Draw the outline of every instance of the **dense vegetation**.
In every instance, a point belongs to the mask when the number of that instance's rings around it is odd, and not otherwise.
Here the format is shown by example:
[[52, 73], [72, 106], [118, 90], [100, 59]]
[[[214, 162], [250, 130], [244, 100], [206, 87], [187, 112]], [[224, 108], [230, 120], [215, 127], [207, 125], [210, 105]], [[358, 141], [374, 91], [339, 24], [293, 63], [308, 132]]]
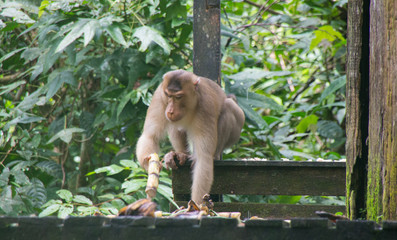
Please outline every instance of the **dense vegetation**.
[[[35, 214], [47, 215], [57, 212], [60, 217], [74, 214], [115, 213], [120, 208], [144, 196], [143, 190], [146, 183], [146, 174], [135, 161], [134, 147], [141, 131], [148, 103], [163, 74], [171, 69], [192, 69], [192, 1], [166, 0], [126, 0], [122, 1], [100, 0], [37, 1], [0, 1], [0, 214], [14, 215]], [[235, 94], [247, 117], [240, 143], [232, 149], [227, 150], [224, 158], [254, 158], [306, 160], [319, 158], [336, 159], [344, 158], [345, 81], [346, 17], [347, 0], [268, 0], [224, 0], [222, 4], [222, 77], [225, 90]], [[156, 200], [164, 210], [172, 198], [168, 171], [162, 171], [160, 194]], [[313, 201], [298, 197], [288, 201]], [[170, 145], [164, 142], [163, 153], [170, 149]]]

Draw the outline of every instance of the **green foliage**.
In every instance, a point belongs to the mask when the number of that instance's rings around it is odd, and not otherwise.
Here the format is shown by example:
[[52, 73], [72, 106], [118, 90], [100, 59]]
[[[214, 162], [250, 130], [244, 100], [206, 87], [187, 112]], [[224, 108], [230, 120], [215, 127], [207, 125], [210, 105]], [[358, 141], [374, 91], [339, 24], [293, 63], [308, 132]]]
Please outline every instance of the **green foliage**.
[[[187, 16], [186, 3], [179, 1], [128, 1], [117, 3], [109, 1], [43, 1], [38, 5], [27, 5], [17, 1], [0, 4], [0, 57], [1, 73], [0, 106], [0, 169], [4, 173], [0, 193], [0, 213], [13, 214], [35, 213], [45, 201], [57, 198], [56, 189], [66, 188], [74, 194], [81, 193], [97, 200], [110, 188], [121, 190], [130, 183], [140, 183], [135, 190], [128, 188], [129, 194], [142, 189], [144, 179], [128, 180], [122, 184], [111, 171], [123, 171], [125, 167], [115, 168], [120, 159], [133, 158], [133, 147], [142, 127], [142, 122], [153, 91], [164, 73], [170, 69], [184, 67], [192, 54], [186, 47], [191, 41], [192, 22]], [[62, 216], [79, 213], [73, 207], [76, 202], [63, 201], [57, 210], [49, 205]], [[95, 169], [107, 173], [109, 177], [101, 178], [88, 174]], [[159, 192], [170, 198], [170, 189], [163, 186]], [[13, 170], [18, 163], [25, 163], [24, 170]], [[34, 190], [34, 200], [23, 195]]]
[[[135, 162], [131, 160], [121, 160], [120, 165], [114, 164], [96, 169], [86, 175], [96, 175], [95, 185], [95, 189], [80, 189], [84, 195], [74, 195], [68, 190], [62, 189], [57, 191], [58, 199], [53, 199], [49, 201], [41, 207], [44, 210], [38, 215], [41, 217], [57, 214], [58, 217], [63, 218], [70, 216], [105, 215], [117, 215], [119, 209], [139, 199], [147, 197], [145, 191], [147, 180], [147, 173]], [[167, 171], [163, 170], [160, 174], [160, 181], [157, 196], [152, 200], [158, 203], [161, 209], [168, 210], [170, 202], [175, 204], [172, 198], [171, 182]], [[96, 199], [99, 204], [94, 204], [91, 199]], [[122, 180], [125, 175], [126, 177]]]
[[[0, 214], [16, 215], [42, 212], [41, 216], [53, 214], [63, 217], [69, 215], [89, 215], [99, 211], [107, 215], [143, 196], [146, 174], [138, 168], [133, 153], [153, 91], [167, 70], [180, 68], [192, 70], [192, 1], [166, 0], [115, 1], [73, 0], [54, 1], [50, 0], [38, 1], [0, 1]], [[322, 1], [304, 0], [247, 2], [234, 0], [222, 1], [222, 73], [225, 91], [235, 94], [248, 119], [237, 147], [227, 150], [224, 158], [243, 158], [260, 157], [274, 160], [285, 158], [304, 160], [311, 158], [340, 158], [344, 156], [345, 77], [346, 25], [346, 1]], [[171, 198], [170, 179], [162, 175], [157, 202], [165, 210]], [[163, 153], [171, 148], [166, 142], [162, 147]]]
[[234, 149], [226, 156], [231, 158], [258, 157], [273, 159], [287, 158], [298, 160], [321, 158], [344, 158], [344, 133], [345, 97], [344, 86], [346, 82], [345, 70], [346, 32], [346, 1], [304, 1], [294, 0], [282, 2], [269, 0], [264, 10], [260, 8], [264, 1], [251, 2], [231, 1], [222, 1], [223, 11], [223, 49], [222, 73], [225, 78], [225, 87], [227, 91], [235, 94], [247, 117], [247, 123], [242, 134], [242, 142], [238, 150]]

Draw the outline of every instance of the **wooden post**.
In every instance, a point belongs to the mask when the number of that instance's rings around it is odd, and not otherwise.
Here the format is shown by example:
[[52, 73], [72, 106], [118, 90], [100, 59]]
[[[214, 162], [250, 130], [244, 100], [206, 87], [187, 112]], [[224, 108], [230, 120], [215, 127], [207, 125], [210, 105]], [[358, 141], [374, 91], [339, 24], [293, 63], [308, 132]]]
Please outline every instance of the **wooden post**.
[[369, 95], [368, 91], [369, 85], [369, 1], [365, 0], [350, 0], [348, 6], [348, 34], [347, 57], [346, 114], [346, 132], [347, 136], [346, 149], [346, 156], [347, 160], [346, 167], [346, 212], [351, 219], [362, 218], [366, 217], [365, 209], [367, 182], [368, 149], [367, 142], [368, 135], [369, 101]]
[[215, 81], [220, 85], [220, 63], [221, 59], [220, 42], [220, 0], [194, 0], [194, 8], [193, 12], [194, 16], [193, 29], [193, 69], [194, 73], [200, 76], [206, 77]]
[[367, 218], [371, 220], [397, 220], [397, 109], [397, 0], [370, 0], [370, 77], [369, 134], [369, 150], [367, 204]]

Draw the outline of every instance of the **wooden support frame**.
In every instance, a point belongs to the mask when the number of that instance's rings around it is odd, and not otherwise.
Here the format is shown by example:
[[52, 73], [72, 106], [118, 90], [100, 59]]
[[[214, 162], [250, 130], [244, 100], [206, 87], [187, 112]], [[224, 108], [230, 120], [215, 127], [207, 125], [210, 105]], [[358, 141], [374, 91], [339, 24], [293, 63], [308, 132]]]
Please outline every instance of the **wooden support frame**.
[[[211, 190], [211, 194], [221, 195], [226, 194], [249, 195], [301, 195], [324, 196], [344, 196], [346, 173], [345, 163], [282, 162], [270, 161], [214, 161], [214, 182]], [[220, 15], [220, 0], [194, 0], [193, 13], [194, 17], [193, 26], [193, 69], [194, 73], [221, 83], [221, 76]], [[345, 206], [296, 205], [280, 204], [236, 203], [227, 203], [217, 202], [215, 206], [215, 211], [241, 211], [244, 218], [253, 215], [268, 217], [313, 217], [316, 211], [345, 212]], [[174, 198], [178, 203], [186, 205], [186, 201], [190, 199], [191, 177], [191, 167], [186, 165], [173, 172], [172, 177]]]

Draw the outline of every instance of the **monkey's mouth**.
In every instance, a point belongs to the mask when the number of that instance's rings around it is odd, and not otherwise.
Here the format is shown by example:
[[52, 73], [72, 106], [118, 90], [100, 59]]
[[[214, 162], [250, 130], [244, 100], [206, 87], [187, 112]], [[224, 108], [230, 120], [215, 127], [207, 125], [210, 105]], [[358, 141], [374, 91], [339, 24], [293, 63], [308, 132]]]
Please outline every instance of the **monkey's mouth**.
[[167, 121], [168, 120], [171, 122], [176, 122], [182, 119], [182, 117], [177, 115], [174, 115], [166, 114]]

